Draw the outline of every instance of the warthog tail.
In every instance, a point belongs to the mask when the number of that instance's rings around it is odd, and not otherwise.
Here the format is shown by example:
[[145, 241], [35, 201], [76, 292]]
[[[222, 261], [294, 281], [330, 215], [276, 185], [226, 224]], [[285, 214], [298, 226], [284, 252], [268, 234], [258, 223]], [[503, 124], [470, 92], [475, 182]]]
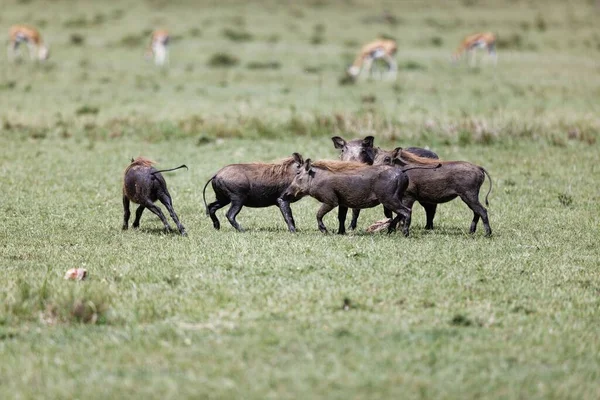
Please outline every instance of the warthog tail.
[[207, 204], [205, 196], [205, 192], [206, 188], [210, 182], [214, 179], [215, 176], [213, 176], [207, 181], [203, 189], [203, 199], [205, 207], [206, 213], [206, 215], [209, 215], [208, 205]]
[[415, 166], [409, 167], [402, 169], [402, 172], [404, 172], [415, 169], [436, 169], [442, 166], [441, 162], [434, 166]]
[[173, 171], [179, 169], [184, 168], [188, 169], [188, 167], [184, 164], [180, 166], [175, 168], [162, 170], [155, 171], [150, 174], [154, 175], [158, 173]]
[[492, 179], [490, 175], [487, 171], [487, 170], [482, 167], [480, 167], [487, 176], [490, 182], [490, 186], [487, 194], [486, 195], [485, 200], [486, 206], [489, 206], [488, 197], [492, 189]]

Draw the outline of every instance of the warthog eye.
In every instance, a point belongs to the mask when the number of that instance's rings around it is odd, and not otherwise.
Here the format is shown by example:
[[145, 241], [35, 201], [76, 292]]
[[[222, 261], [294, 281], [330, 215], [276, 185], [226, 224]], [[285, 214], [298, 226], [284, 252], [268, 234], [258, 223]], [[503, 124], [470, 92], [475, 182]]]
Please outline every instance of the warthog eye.
[[391, 162], [391, 158], [390, 157], [386, 157], [384, 160], [385, 163], [389, 163]]

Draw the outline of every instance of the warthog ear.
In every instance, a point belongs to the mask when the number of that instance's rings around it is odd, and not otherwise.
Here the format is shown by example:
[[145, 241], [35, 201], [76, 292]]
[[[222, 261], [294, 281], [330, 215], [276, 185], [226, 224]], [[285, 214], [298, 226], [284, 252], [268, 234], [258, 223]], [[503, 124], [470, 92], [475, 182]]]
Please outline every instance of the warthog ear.
[[298, 153], [293, 153], [293, 157], [295, 162], [300, 165], [302, 165], [304, 162], [303, 157]]
[[364, 147], [373, 147], [374, 143], [374, 137], [372, 136], [368, 136], [364, 138], [362, 143]]
[[404, 166], [408, 165], [406, 161], [402, 159], [402, 155], [403, 149], [400, 147], [396, 147], [392, 152], [392, 158], [393, 164], [397, 165]]
[[311, 159], [309, 158], [305, 160], [304, 165], [305, 170], [308, 171], [311, 169], [312, 163]]
[[346, 145], [346, 141], [342, 138], [338, 136], [335, 136], [331, 138], [336, 149], [341, 149]]

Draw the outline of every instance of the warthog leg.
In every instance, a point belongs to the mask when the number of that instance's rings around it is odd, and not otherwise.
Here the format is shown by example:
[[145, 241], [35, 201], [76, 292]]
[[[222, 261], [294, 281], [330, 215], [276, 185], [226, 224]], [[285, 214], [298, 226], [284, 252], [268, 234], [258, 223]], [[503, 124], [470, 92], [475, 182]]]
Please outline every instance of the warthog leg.
[[352, 209], [352, 219], [349, 227], [351, 230], [355, 230], [357, 226], [357, 221], [359, 217], [361, 209]]
[[389, 223], [388, 230], [388, 234], [390, 234], [396, 231], [397, 224], [400, 222], [401, 217], [402, 216], [398, 214], [397, 216], [392, 219]]
[[217, 199], [215, 202], [211, 203], [207, 206], [208, 213], [213, 223], [214, 228], [218, 230], [220, 229], [220, 222], [216, 216], [216, 211], [230, 203], [230, 199]]
[[327, 230], [323, 222], [323, 218], [325, 215], [336, 207], [335, 205], [331, 205], [329, 204], [323, 203], [317, 213], [318, 229], [323, 233], [327, 233]]
[[[152, 212], [159, 217], [163, 224], [167, 232], [171, 231], [172, 229], [168, 223], [168, 222], [165, 216], [159, 207], [154, 204], [150, 202], [149, 202], [145, 204], [146, 209], [147, 208]], [[141, 217], [141, 213], [140, 211], [140, 215]], [[138, 210], [139, 212], [139, 207]]]
[[243, 206], [243, 201], [237, 199], [233, 199], [232, 204], [228, 211], [227, 210], [226, 216], [232, 226], [239, 231], [242, 232], [243, 230], [236, 220], [236, 216], [238, 215], [240, 211]]
[[384, 208], [384, 216], [388, 218], [392, 218], [393, 214], [391, 210], [385, 207]]
[[480, 216], [483, 222], [486, 236], [491, 236], [492, 232], [489, 223], [487, 211], [480, 203], [478, 197], [478, 193], [474, 194], [469, 194], [461, 196], [461, 199], [467, 204], [469, 208], [473, 211], [474, 215], [470, 228], [470, 233], [475, 233]]
[[128, 224], [131, 213], [130, 210], [130, 201], [128, 197], [127, 196], [123, 196], [124, 217], [123, 225], [122, 229], [127, 231], [128, 227]]
[[146, 207], [144, 205], [140, 205], [136, 210], [136, 217], [133, 224], [133, 228], [138, 228], [139, 226], [141, 217], [143, 212]]
[[345, 222], [347, 214], [348, 208], [349, 207], [341, 206], [341, 204], [338, 208], [338, 218], [339, 224], [337, 233], [342, 235], [346, 233], [345, 228]]
[[290, 205], [290, 203], [286, 201], [281, 198], [277, 198], [277, 205], [279, 208], [287, 225], [290, 232], [295, 233], [296, 231], [295, 224], [291, 210]]
[[426, 220], [427, 220], [426, 224], [425, 229], [433, 229], [433, 222], [435, 215], [437, 207], [437, 204], [431, 203], [421, 203], [421, 204], [425, 210], [426, 214]]
[[184, 227], [180, 222], [177, 215], [174, 210], [172, 205], [172, 201], [169, 195], [165, 193], [164, 193], [162, 194], [161, 194], [159, 199], [163, 205], [167, 208], [171, 217], [175, 223], [178, 228], [179, 231], [182, 236], [186, 236], [187, 235], [186, 231]]
[[398, 215], [392, 219], [388, 228], [388, 234], [395, 232], [397, 224], [403, 219], [403, 232], [404, 236], [409, 236], [409, 229], [411, 221], [412, 207], [414, 200], [404, 197], [404, 201], [397, 207], [388, 207]]
[[403, 219], [403, 232], [404, 236], [409, 236], [409, 229], [411, 221], [411, 210], [409, 209], [407, 213], [403, 212], [402, 213], [398, 213], [396, 217], [392, 219], [388, 228], [388, 234], [395, 232], [398, 224]]
[[412, 209], [408, 209], [408, 211], [404, 217], [403, 233], [405, 237], [408, 237], [409, 235], [409, 228], [411, 223]]

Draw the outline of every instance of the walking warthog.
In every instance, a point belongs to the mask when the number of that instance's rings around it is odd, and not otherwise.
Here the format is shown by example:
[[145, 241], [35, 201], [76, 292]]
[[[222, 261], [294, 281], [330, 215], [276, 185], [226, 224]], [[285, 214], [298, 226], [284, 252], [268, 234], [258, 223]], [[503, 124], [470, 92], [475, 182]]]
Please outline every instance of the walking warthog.
[[[356, 139], [347, 141], [337, 135], [331, 138], [335, 148], [341, 151], [340, 157], [342, 161], [356, 161], [371, 165], [374, 164], [376, 159], [386, 153], [386, 151], [374, 146], [374, 136], [367, 136], [363, 139]], [[433, 229], [433, 221], [436, 211], [437, 205], [427, 203], [419, 202], [426, 211], [426, 224], [425, 229]], [[418, 156], [434, 159], [439, 159], [437, 154], [429, 150], [417, 147], [410, 147], [404, 150]], [[360, 213], [360, 209], [353, 209], [352, 219], [350, 225], [350, 229], [354, 230], [357, 225], [357, 221]], [[384, 213], [389, 219], [392, 216], [390, 211], [384, 209]]]
[[402, 204], [402, 197], [409, 183], [407, 176], [401, 168], [386, 166], [371, 166], [356, 162], [332, 161], [317, 161], [313, 163], [309, 158], [304, 163], [302, 168], [284, 193], [283, 198], [289, 200], [297, 200], [307, 195], [315, 198], [323, 203], [317, 213], [318, 228], [322, 232], [326, 234], [327, 230], [323, 222], [323, 216], [339, 205], [338, 219], [339, 223], [338, 234], [345, 234], [345, 220], [348, 208], [358, 209], [369, 208], [382, 204], [388, 209], [396, 213], [396, 225], [401, 217], [410, 218], [410, 209]]
[[167, 231], [172, 230], [160, 208], [153, 203], [159, 200], [166, 207], [177, 226], [180, 233], [185, 236], [186, 232], [184, 227], [180, 222], [173, 208], [171, 197], [168, 191], [166, 183], [161, 173], [187, 167], [183, 165], [179, 167], [171, 169], [158, 171], [151, 165], [155, 164], [150, 160], [143, 157], [138, 157], [126, 168], [124, 176], [123, 191], [124, 221], [123, 226], [123, 230], [128, 229], [128, 223], [130, 216], [130, 201], [139, 204], [139, 206], [136, 211], [136, 217], [133, 223], [133, 228], [138, 228], [143, 211], [147, 208], [161, 219]]
[[[485, 204], [489, 206], [488, 197], [492, 189], [492, 180], [488, 172], [482, 167], [463, 161], [440, 161], [414, 155], [397, 147], [394, 151], [379, 151], [374, 164], [385, 165], [394, 165], [405, 166], [441, 164], [441, 167], [434, 170], [416, 169], [406, 170], [409, 180], [409, 185], [404, 194], [403, 204], [410, 209], [415, 201], [422, 201], [428, 203], [445, 203], [459, 196], [474, 213], [474, 215], [470, 229], [471, 234], [475, 232], [479, 219], [482, 219], [487, 237], [492, 234], [489, 223], [487, 211], [479, 201], [479, 192], [487, 174], [490, 183], [490, 187], [485, 198]], [[410, 226], [411, 220], [410, 215], [408, 219], [404, 221], [404, 233]], [[392, 221], [389, 228], [391, 230], [395, 229], [396, 222]]]
[[[215, 229], [220, 229], [220, 223], [215, 214], [217, 210], [230, 203], [232, 204], [226, 214], [227, 219], [236, 230], [243, 231], [235, 218], [243, 206], [252, 207], [266, 207], [276, 205], [281, 211], [291, 233], [296, 231], [295, 224], [290, 206], [290, 201], [284, 200], [281, 197], [300, 169], [303, 163], [303, 159], [298, 153], [294, 153], [292, 157], [287, 158], [277, 163], [259, 163], [233, 164], [226, 166], [217, 172], [204, 186], [203, 195], [206, 212], [212, 220]], [[216, 197], [216, 201], [207, 205], [205, 197], [205, 189], [211, 181]]]

